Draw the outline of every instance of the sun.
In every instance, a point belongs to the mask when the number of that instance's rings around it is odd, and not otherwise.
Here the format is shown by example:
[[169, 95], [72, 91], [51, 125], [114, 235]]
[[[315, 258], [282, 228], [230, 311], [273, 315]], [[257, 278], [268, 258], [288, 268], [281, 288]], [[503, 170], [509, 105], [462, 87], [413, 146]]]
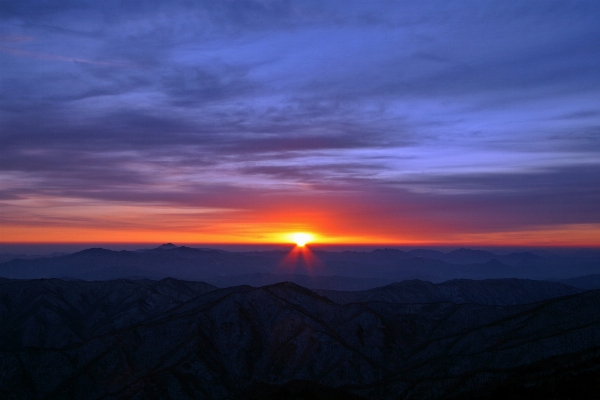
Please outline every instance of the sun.
[[308, 243], [314, 240], [314, 236], [308, 233], [301, 232], [290, 234], [290, 238], [295, 242], [298, 247], [303, 247]]

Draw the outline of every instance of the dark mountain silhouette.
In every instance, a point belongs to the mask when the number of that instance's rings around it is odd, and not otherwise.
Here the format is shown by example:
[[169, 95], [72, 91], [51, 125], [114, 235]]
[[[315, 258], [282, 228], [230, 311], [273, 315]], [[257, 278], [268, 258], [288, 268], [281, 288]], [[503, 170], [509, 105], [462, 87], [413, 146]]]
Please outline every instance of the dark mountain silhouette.
[[443, 260], [448, 262], [460, 264], [467, 264], [486, 263], [497, 257], [494, 253], [489, 252], [480, 250], [474, 250], [463, 248], [457, 250], [449, 252], [444, 256]]
[[167, 243], [162, 245], [161, 245], [156, 248], [158, 250], [169, 250], [179, 247], [171, 243]]
[[586, 290], [591, 290], [600, 289], [600, 274], [592, 274], [594, 275], [589, 275], [573, 278], [560, 280], [562, 283], [578, 288]]
[[565, 284], [530, 280], [506, 279], [496, 280], [453, 280], [437, 284], [425, 281], [415, 280], [409, 280], [365, 291], [342, 291], [320, 290], [316, 292], [340, 304], [359, 303], [378, 301], [403, 304], [412, 303], [434, 303], [443, 302], [483, 304], [492, 305], [511, 305], [532, 303], [553, 298], [580, 293], [582, 290]]
[[517, 253], [512, 253], [508, 255], [497, 257], [496, 258], [500, 260], [504, 263], [508, 265], [523, 265], [532, 264], [540, 262], [543, 262], [544, 258], [540, 256], [533, 254], [529, 252], [521, 252]]
[[444, 253], [439, 251], [423, 249], [412, 250], [409, 253], [414, 256], [442, 261], [452, 264], [484, 264], [496, 259], [504, 264], [513, 266], [518, 265], [523, 265], [535, 263], [542, 261], [545, 258], [529, 252], [512, 253], [507, 255], [498, 255], [491, 252], [462, 248], [448, 253]]
[[261, 285], [284, 281], [292, 281], [314, 289], [359, 290], [372, 288], [394, 282], [411, 279], [419, 279], [434, 282], [441, 282], [452, 279], [492, 279], [509, 278], [532, 279], [567, 279], [585, 275], [600, 274], [600, 258], [593, 253], [541, 256], [526, 252], [498, 255], [490, 252], [462, 249], [447, 253], [430, 250], [415, 250], [408, 252], [395, 249], [380, 249], [368, 252], [351, 251], [337, 252], [313, 250], [313, 264], [309, 264], [301, 257], [291, 262], [287, 258], [289, 251], [279, 250], [273, 251], [231, 252], [221, 250], [192, 248], [168, 243], [155, 248], [136, 251], [114, 251], [98, 248], [89, 249], [66, 255], [28, 259], [14, 259], [0, 264], [0, 276], [16, 279], [62, 278], [91, 280], [132, 279], [159, 279], [170, 277], [186, 280], [205, 281], [223, 287], [242, 284]]
[[17, 259], [34, 259], [46, 257], [53, 257], [65, 255], [69, 253], [61, 252], [54, 252], [49, 254], [43, 255], [33, 255], [10, 253], [0, 253], [0, 263], [1, 263]]
[[345, 294], [355, 300], [334, 300], [290, 282], [256, 288], [245, 286], [217, 289], [207, 284], [170, 279], [160, 280], [88, 282], [51, 280], [24, 281], [0, 280], [0, 371], [0, 391], [4, 398], [101, 398], [228, 399], [299, 398], [442, 399], [467, 396], [499, 396], [509, 390], [543, 392], [550, 383], [567, 391], [574, 373], [580, 384], [592, 389], [600, 367], [600, 291], [569, 294], [578, 291], [558, 283], [515, 280], [453, 281], [436, 285], [415, 280], [369, 291]]
[[43, 348], [60, 347], [79, 342], [141, 322], [160, 314], [216, 288], [205, 283], [180, 281], [169, 278], [159, 281], [141, 280], [137, 281], [123, 280], [97, 282], [75, 281], [64, 281], [59, 279], [22, 281], [0, 280], [0, 318], [3, 326], [0, 332], [0, 349], [6, 351], [17, 348], [30, 347]]
[[129, 251], [114, 251], [98, 248], [93, 248], [67, 255], [56, 257], [48, 257], [29, 260], [17, 259], [0, 264], [0, 276], [22, 279], [51, 278], [65, 276], [83, 279], [112, 279], [129, 276], [138, 276], [158, 278], [169, 277], [195, 279], [218, 274], [237, 274], [255, 270], [261, 271], [265, 261], [259, 257], [249, 257], [242, 254], [206, 249], [196, 249], [184, 246], [174, 247], [164, 245], [158, 248], [141, 252]]
[[392, 283], [393, 279], [375, 278], [359, 278], [339, 276], [325, 276], [297, 274], [256, 273], [231, 276], [209, 277], [205, 280], [211, 284], [220, 287], [247, 285], [258, 287], [283, 282], [292, 282], [310, 289], [342, 290], [344, 291], [363, 290], [381, 286]]
[[31, 258], [24, 254], [4, 253], [0, 253], [0, 263], [2, 263], [16, 259], [24, 259]]
[[415, 249], [408, 252], [412, 255], [412, 256], [437, 260], [443, 260], [446, 254], [440, 251], [425, 249]]

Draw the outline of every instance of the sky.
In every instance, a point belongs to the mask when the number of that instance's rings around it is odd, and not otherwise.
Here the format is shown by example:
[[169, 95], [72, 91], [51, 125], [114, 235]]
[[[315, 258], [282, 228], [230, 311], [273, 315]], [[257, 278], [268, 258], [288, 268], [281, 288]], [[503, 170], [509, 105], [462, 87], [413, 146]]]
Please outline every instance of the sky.
[[252, 1], [53, 1], [3, 0], [0, 4], [0, 243], [90, 242], [273, 243], [289, 241], [291, 232], [309, 232], [320, 243], [600, 246], [600, 1]]

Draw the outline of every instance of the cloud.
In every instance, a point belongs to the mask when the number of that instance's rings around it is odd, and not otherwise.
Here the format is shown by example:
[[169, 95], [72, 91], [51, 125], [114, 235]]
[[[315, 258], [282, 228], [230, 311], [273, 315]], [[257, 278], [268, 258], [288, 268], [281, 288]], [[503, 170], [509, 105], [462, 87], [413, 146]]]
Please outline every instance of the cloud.
[[121, 64], [117, 63], [104, 61], [97, 61], [86, 59], [69, 57], [61, 56], [54, 55], [41, 52], [35, 52], [20, 50], [12, 48], [6, 47], [0, 47], [0, 52], [8, 53], [8, 54], [16, 56], [32, 58], [41, 60], [54, 61], [59, 61], [79, 63], [88, 64], [108, 66], [118, 66]]
[[283, 205], [321, 207], [323, 211], [366, 223], [369, 217], [379, 221], [426, 221], [475, 229], [504, 225], [597, 222], [597, 188], [600, 114], [590, 107], [599, 96], [600, 7], [594, 2], [529, 4], [428, 2], [416, 4], [353, 1], [349, 2], [250, 1], [188, 2], [65, 1], [39, 4], [26, 1], [4, 1], [0, 11], [2, 64], [0, 106], [0, 201], [23, 204], [32, 199], [71, 199], [175, 207], [201, 207], [251, 210], [260, 214]]

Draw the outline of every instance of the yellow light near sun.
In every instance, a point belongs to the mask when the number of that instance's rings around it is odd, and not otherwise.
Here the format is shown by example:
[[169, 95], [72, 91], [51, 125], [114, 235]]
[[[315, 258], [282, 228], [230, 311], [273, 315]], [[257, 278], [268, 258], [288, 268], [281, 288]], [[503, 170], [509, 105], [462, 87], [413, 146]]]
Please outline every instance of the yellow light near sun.
[[290, 235], [290, 237], [294, 243], [295, 242], [299, 247], [303, 247], [308, 243], [314, 240], [314, 236], [311, 234], [302, 232], [298, 232]]

